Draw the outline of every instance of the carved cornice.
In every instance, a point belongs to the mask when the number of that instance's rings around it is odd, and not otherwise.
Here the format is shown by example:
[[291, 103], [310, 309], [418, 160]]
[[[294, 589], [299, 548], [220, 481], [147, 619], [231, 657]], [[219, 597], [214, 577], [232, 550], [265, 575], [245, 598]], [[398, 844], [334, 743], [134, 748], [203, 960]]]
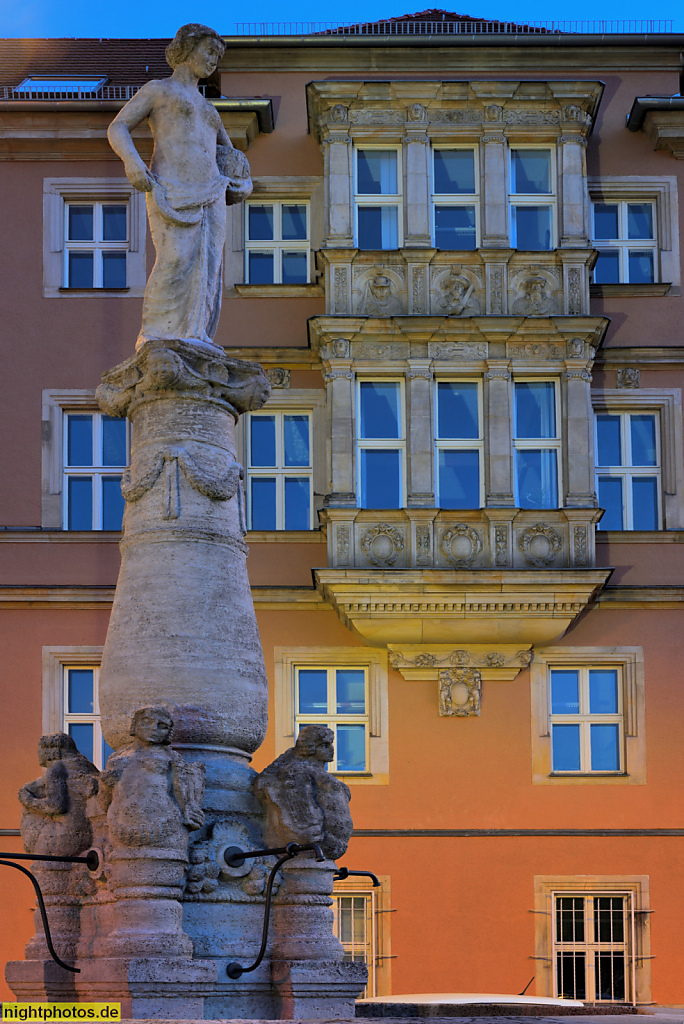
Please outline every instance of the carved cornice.
[[342, 622], [370, 646], [414, 644], [488, 644], [495, 653], [498, 644], [517, 644], [516, 649], [555, 642], [594, 598], [612, 573], [611, 569], [502, 570], [384, 569], [357, 569], [329, 568], [314, 570], [315, 585], [325, 599], [334, 607]]
[[416, 645], [388, 644], [390, 665], [408, 681], [431, 681], [438, 680], [442, 671], [457, 669], [477, 670], [482, 680], [494, 682], [512, 681], [522, 669], [528, 667], [534, 657], [529, 644], [500, 644], [490, 645], [464, 644], [456, 649], [450, 645]]

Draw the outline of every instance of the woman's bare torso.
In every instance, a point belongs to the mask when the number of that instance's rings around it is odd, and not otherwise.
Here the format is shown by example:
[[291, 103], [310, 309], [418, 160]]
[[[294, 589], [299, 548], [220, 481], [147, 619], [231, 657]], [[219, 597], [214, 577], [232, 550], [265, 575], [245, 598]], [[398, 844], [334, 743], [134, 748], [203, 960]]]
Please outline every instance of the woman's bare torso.
[[154, 96], [148, 119], [155, 143], [151, 166], [153, 173], [161, 179], [181, 185], [207, 183], [219, 174], [216, 157], [217, 141], [222, 125], [219, 115], [213, 106], [196, 90], [190, 91], [172, 79], [154, 82]]

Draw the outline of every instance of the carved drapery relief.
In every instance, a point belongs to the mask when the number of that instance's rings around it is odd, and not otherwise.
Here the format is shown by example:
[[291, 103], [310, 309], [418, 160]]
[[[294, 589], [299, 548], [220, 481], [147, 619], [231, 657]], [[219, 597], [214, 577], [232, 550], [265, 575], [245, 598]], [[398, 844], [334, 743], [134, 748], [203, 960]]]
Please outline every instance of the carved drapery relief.
[[439, 716], [444, 717], [464, 717], [480, 715], [482, 682], [480, 672], [473, 668], [443, 669], [439, 672]]
[[376, 566], [389, 566], [394, 564], [404, 547], [404, 536], [402, 532], [388, 524], [379, 524], [366, 531], [361, 540], [361, 549], [371, 563]]
[[524, 530], [519, 537], [519, 545], [527, 562], [539, 568], [551, 565], [562, 548], [562, 542], [560, 534], [554, 528], [542, 523], [538, 523]]

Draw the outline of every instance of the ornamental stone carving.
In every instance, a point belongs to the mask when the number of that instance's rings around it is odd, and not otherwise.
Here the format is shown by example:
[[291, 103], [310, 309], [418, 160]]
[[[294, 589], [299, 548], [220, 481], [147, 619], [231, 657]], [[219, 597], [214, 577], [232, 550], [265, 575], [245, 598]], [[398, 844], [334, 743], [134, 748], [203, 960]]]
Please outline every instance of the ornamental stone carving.
[[349, 271], [347, 267], [336, 267], [334, 270], [334, 312], [338, 314], [345, 314], [349, 312], [348, 300], [349, 282]]
[[291, 370], [281, 367], [274, 367], [265, 371], [266, 378], [273, 389], [286, 389], [290, 388], [291, 374]]
[[479, 716], [481, 705], [481, 676], [478, 670], [473, 668], [443, 669], [439, 672], [439, 716], [444, 717], [458, 717]]
[[568, 341], [568, 356], [572, 358], [582, 358], [585, 354], [585, 343], [583, 339], [579, 338], [573, 338]]
[[368, 529], [363, 536], [361, 542], [361, 549], [372, 564], [378, 566], [389, 566], [395, 563], [399, 554], [404, 548], [404, 534], [391, 525], [382, 523]]
[[504, 524], [499, 524], [495, 526], [495, 555], [494, 562], [495, 566], [503, 566], [507, 565], [508, 559], [508, 527]]
[[403, 291], [403, 283], [395, 273], [372, 270], [358, 275], [354, 281], [355, 312], [374, 317], [383, 317], [397, 315], [403, 312], [403, 303], [399, 293]]
[[524, 273], [529, 276], [517, 275], [511, 283], [513, 293], [518, 295], [512, 301], [512, 312], [517, 315], [534, 316], [541, 316], [559, 312], [559, 307], [554, 293], [558, 286], [558, 282], [547, 272], [543, 272], [538, 268], [538, 272], [530, 275], [529, 270]]
[[575, 525], [573, 529], [574, 564], [578, 566], [584, 566], [588, 565], [588, 554], [587, 531], [585, 525]]
[[427, 116], [425, 107], [419, 103], [413, 103], [407, 110], [407, 119], [412, 122], [421, 122], [425, 121]]
[[349, 564], [350, 552], [350, 529], [347, 524], [337, 525], [336, 538], [337, 536], [337, 560], [338, 564], [343, 565]]
[[462, 267], [455, 266], [447, 269], [443, 274], [436, 277], [433, 289], [433, 308], [435, 312], [443, 313], [450, 316], [471, 315], [480, 315], [483, 306], [474, 291], [482, 289], [482, 282], [475, 273]]
[[332, 355], [337, 358], [346, 358], [349, 354], [349, 343], [347, 339], [343, 338], [333, 339], [331, 345]]
[[640, 389], [640, 370], [637, 368], [622, 368], [617, 370], [617, 388], [622, 389]]
[[431, 531], [429, 526], [424, 524], [418, 524], [415, 530], [416, 556], [416, 565], [427, 565], [430, 563], [431, 549]]
[[428, 354], [431, 359], [442, 360], [475, 360], [479, 361], [488, 357], [488, 342], [438, 342], [430, 341], [428, 345]]
[[560, 534], [554, 528], [542, 523], [538, 523], [526, 529], [520, 535], [519, 544], [528, 563], [540, 568], [551, 565], [562, 548], [562, 542]]
[[482, 540], [478, 532], [464, 523], [459, 523], [445, 533], [441, 542], [441, 548], [448, 561], [456, 568], [464, 568], [470, 566], [482, 550]]

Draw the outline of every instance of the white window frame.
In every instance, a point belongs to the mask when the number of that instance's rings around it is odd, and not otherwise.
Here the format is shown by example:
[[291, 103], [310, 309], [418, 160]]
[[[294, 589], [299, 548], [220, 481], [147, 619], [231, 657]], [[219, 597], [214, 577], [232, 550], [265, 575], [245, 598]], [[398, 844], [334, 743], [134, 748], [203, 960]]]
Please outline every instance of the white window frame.
[[[297, 283], [298, 285], [309, 284], [311, 280], [311, 214], [309, 200], [301, 198], [273, 198], [266, 196], [248, 199], [245, 203], [244, 220], [245, 254], [244, 277], [245, 284], [250, 284], [249, 271], [249, 252], [272, 252], [274, 256], [274, 279], [271, 284], [282, 285], [282, 252], [287, 251], [305, 252], [307, 257], [307, 268], [306, 281]], [[249, 240], [249, 208], [253, 206], [270, 206], [274, 207], [273, 230], [274, 240]], [[284, 205], [298, 205], [306, 207], [306, 238], [302, 240], [282, 240], [282, 209]]]
[[[649, 205], [652, 210], [653, 237], [649, 239], [627, 239], [627, 207], [640, 201], [632, 199], [594, 199], [591, 203], [591, 226], [592, 244], [600, 252], [610, 253], [618, 250], [618, 282], [611, 283], [630, 284], [629, 275], [629, 249], [652, 253], [653, 259], [653, 282], [641, 282], [646, 284], [660, 282], [660, 275], [658, 253], [656, 202], [652, 199], [641, 200], [639, 205]], [[595, 208], [596, 204], [605, 205], [614, 205], [618, 207], [618, 237], [614, 239], [597, 239], [595, 231]], [[595, 268], [591, 279], [594, 283]]]
[[[557, 646], [537, 649], [530, 670], [532, 721], [532, 782], [536, 785], [644, 785], [646, 780], [645, 711], [645, 681], [643, 648], [626, 646], [586, 647]], [[551, 667], [560, 669], [595, 668], [619, 668], [620, 701], [623, 717], [623, 760], [620, 772], [553, 772], [551, 730], [550, 671]], [[571, 716], [576, 720], [581, 716]]]
[[[456, 251], [475, 251], [480, 247], [481, 241], [480, 214], [480, 183], [479, 152], [477, 147], [464, 145], [451, 145], [444, 143], [431, 145], [430, 162], [431, 196], [431, 228], [432, 244], [436, 245], [435, 210], [437, 205], [458, 207], [471, 206], [475, 209], [475, 245], [473, 250], [452, 250]], [[435, 192], [434, 157], [435, 152], [440, 150], [454, 150], [469, 151], [473, 155], [474, 167], [474, 186], [475, 190], [473, 193], [443, 194]]]
[[[64, 206], [64, 267], [63, 286], [71, 291], [85, 290], [69, 286], [69, 265], [71, 253], [93, 253], [93, 289], [117, 292], [122, 291], [127, 287], [130, 238], [130, 206], [127, 200], [92, 200], [65, 201]], [[93, 240], [69, 240], [69, 211], [72, 206], [93, 206]], [[126, 214], [126, 236], [124, 240], [110, 241], [103, 241], [103, 207], [112, 205], [125, 206]], [[126, 252], [126, 284], [120, 288], [104, 288], [104, 254], [110, 252]]]
[[[42, 733], [47, 734], [68, 731], [68, 722], [92, 722], [96, 727], [94, 731], [94, 762], [97, 768], [101, 768], [101, 727], [99, 713], [99, 694], [98, 689], [99, 675], [103, 646], [43, 646], [42, 651]], [[94, 696], [96, 709], [92, 715], [71, 715], [67, 713], [67, 672], [68, 668], [93, 669], [96, 674], [94, 681]]]
[[[548, 668], [549, 690], [549, 726], [552, 738], [552, 757], [553, 759], [553, 726], [558, 725], [568, 725], [579, 726], [580, 736], [580, 768], [576, 771], [554, 768], [552, 760], [552, 775], [591, 775], [624, 774], [625, 761], [624, 712], [624, 685], [622, 679], [622, 666], [618, 664], [594, 666], [579, 663], [557, 665], [550, 662]], [[598, 769], [594, 770], [591, 766], [591, 726], [599, 724], [617, 725], [619, 732], [619, 764], [617, 769], [612, 770]], [[598, 668], [605, 670], [615, 670], [617, 674], [618, 711], [614, 713], [590, 713], [589, 708], [589, 672]], [[552, 675], [554, 670], [565, 671], [577, 671], [579, 687], [579, 712], [575, 714], [554, 713], [552, 709], [551, 696]]]
[[[557, 476], [557, 490], [558, 508], [563, 507], [563, 452], [561, 396], [560, 380], [556, 377], [546, 376], [517, 375], [512, 378], [512, 422], [513, 471], [516, 507], [521, 508], [518, 486], [517, 459], [516, 455], [517, 451], [534, 450], [553, 450], [557, 452], [556, 462]], [[556, 438], [516, 438], [516, 431], [517, 411], [516, 406], [517, 400], [516, 383], [554, 383]], [[531, 511], [544, 511], [544, 509], [532, 509]]]
[[[406, 415], [406, 397], [405, 378], [396, 376], [357, 375], [355, 392], [356, 469], [357, 507], [362, 508], [366, 507], [363, 503], [361, 459], [361, 450], [372, 450], [395, 449], [400, 451], [400, 486], [401, 508], [406, 507], [407, 496], [406, 441], [407, 430]], [[399, 403], [401, 420], [400, 438], [379, 438], [367, 439], [361, 437], [361, 384], [366, 382], [399, 383], [400, 399]]]
[[[258, 477], [276, 478], [276, 531], [286, 531], [284, 487], [286, 477], [307, 477], [310, 483], [309, 520], [308, 531], [314, 528], [313, 517], [314, 513], [313, 444], [313, 415], [311, 409], [286, 408], [286, 409], [265, 408], [259, 412], [247, 413], [245, 431], [247, 453], [246, 470], [246, 489], [248, 531], [252, 529], [251, 480]], [[306, 415], [309, 422], [309, 465], [305, 467], [284, 467], [284, 416]], [[251, 432], [250, 427], [252, 419], [275, 416], [276, 455], [277, 467], [251, 467]], [[282, 455], [283, 465], [280, 465]]]
[[[64, 690], [63, 699], [64, 712], [63, 719], [63, 731], [69, 733], [69, 724], [91, 724], [93, 728], [93, 757], [92, 761], [98, 769], [104, 768], [102, 755], [103, 743], [103, 738], [101, 726], [101, 715], [99, 703], [99, 686], [100, 664], [91, 663], [86, 665], [80, 664], [66, 664], [62, 666], [63, 686]], [[93, 712], [85, 714], [68, 713], [68, 674], [71, 669], [87, 670], [93, 670]]]
[[650, 967], [651, 963], [650, 928], [650, 883], [648, 875], [584, 875], [574, 876], [534, 876], [534, 894], [536, 993], [543, 997], [555, 997], [557, 990], [555, 952], [558, 947], [555, 941], [555, 901], [557, 897], [573, 896], [594, 897], [617, 895], [626, 897], [630, 904], [627, 916], [629, 925], [626, 980], [629, 996], [625, 1002], [637, 1006], [652, 1006]]
[[345, 773], [341, 775], [349, 785], [386, 785], [389, 781], [389, 718], [387, 652], [363, 647], [276, 647], [274, 649], [274, 717], [276, 757], [293, 746], [296, 738], [296, 687], [295, 668], [336, 667], [366, 667], [368, 674], [368, 734], [369, 740], [367, 773]]
[[[328, 768], [333, 774], [347, 776], [368, 774], [370, 759], [370, 696], [369, 669], [367, 664], [360, 663], [341, 666], [328, 664], [308, 664], [295, 666], [295, 737], [304, 725], [323, 724], [332, 730], [335, 735], [335, 757]], [[337, 670], [355, 670], [364, 672], [364, 701], [365, 711], [363, 715], [359, 714], [353, 715], [333, 711], [325, 714], [300, 714], [298, 710], [298, 679], [300, 670], [308, 671], [312, 670], [325, 671], [327, 675], [327, 703], [329, 708], [335, 708], [336, 683], [335, 679]], [[360, 772], [348, 770], [337, 770], [337, 729], [339, 725], [363, 725], [365, 729], [364, 767]]]
[[[62, 449], [63, 494], [62, 513], [62, 529], [71, 532], [68, 523], [69, 516], [68, 499], [68, 482], [70, 478], [81, 477], [92, 477], [92, 531], [102, 532], [102, 492], [101, 481], [103, 477], [122, 475], [126, 467], [106, 467], [96, 463], [92, 466], [72, 467], [67, 465], [68, 435], [67, 422], [70, 415], [88, 415], [93, 417], [93, 447], [95, 452], [102, 450], [102, 421], [106, 414], [96, 409], [65, 408], [63, 412]], [[130, 448], [131, 434], [129, 421], [125, 419], [126, 442], [127, 452], [130, 462]]]
[[[596, 465], [596, 489], [598, 495], [599, 477], [617, 478], [622, 480], [623, 508], [623, 531], [634, 531], [634, 518], [631, 482], [633, 478], [644, 477], [657, 477], [657, 523], [656, 530], [662, 529], [663, 524], [662, 505], [662, 447], [660, 437], [660, 417], [657, 409], [608, 410], [594, 413]], [[633, 415], [652, 415], [655, 422], [656, 451], [657, 455], [656, 465], [635, 467], [631, 461], [631, 431], [627, 429], [628, 419]], [[623, 465], [607, 467], [601, 466], [598, 461], [598, 415], [620, 416], [621, 444]], [[597, 530], [601, 531], [601, 521], [597, 525]]]
[[[551, 234], [549, 249], [541, 250], [530, 250], [534, 252], [546, 252], [555, 250], [558, 246], [557, 207], [558, 188], [557, 161], [556, 147], [550, 144], [513, 143], [508, 150], [508, 201], [509, 235], [511, 247], [518, 250], [515, 223], [513, 213], [513, 206], [550, 206]], [[531, 150], [544, 151], [549, 154], [551, 192], [530, 194], [524, 193], [516, 193], [512, 192], [513, 178], [513, 152], [519, 150]]]
[[[397, 250], [403, 246], [404, 238], [403, 211], [403, 180], [402, 147], [396, 144], [390, 144], [366, 143], [362, 140], [355, 140], [353, 148], [353, 174], [354, 234], [355, 244], [358, 244], [358, 211], [360, 206], [388, 206], [395, 207], [397, 211]], [[397, 193], [387, 194], [374, 194], [358, 193], [358, 150], [391, 151], [396, 153], [397, 161]], [[396, 250], [386, 249], [381, 251], [387, 252]]]
[[[145, 194], [135, 189], [124, 176], [116, 177], [71, 177], [43, 179], [43, 296], [49, 298], [93, 298], [117, 300], [121, 298], [138, 298], [144, 295], [147, 277], [145, 246], [147, 232]], [[126, 288], [112, 291], [96, 288], [80, 289], [66, 287], [67, 246], [66, 239], [67, 207], [69, 203], [84, 205], [99, 203], [112, 204], [126, 204], [128, 208], [128, 243], [103, 243], [120, 250], [125, 247], [127, 251], [126, 265]], [[94, 247], [94, 243], [68, 243], [75, 247], [89, 250]]]
[[[439, 490], [439, 451], [477, 450], [479, 467], [479, 508], [484, 507], [485, 500], [484, 461], [484, 399], [482, 378], [464, 377], [453, 378], [447, 377], [439, 377], [434, 380], [434, 397], [433, 401], [434, 415], [434, 463], [435, 503], [437, 508], [442, 508]], [[477, 383], [478, 419], [478, 439], [443, 439], [439, 437], [439, 383]]]

